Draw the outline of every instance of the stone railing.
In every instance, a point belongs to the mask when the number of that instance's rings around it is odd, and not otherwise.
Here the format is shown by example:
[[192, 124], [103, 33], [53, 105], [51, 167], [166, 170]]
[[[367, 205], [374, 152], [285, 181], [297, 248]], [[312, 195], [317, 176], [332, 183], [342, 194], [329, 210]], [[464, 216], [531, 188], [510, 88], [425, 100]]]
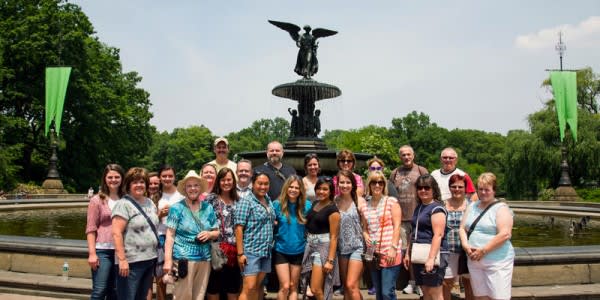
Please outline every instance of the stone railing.
[[[548, 247], [516, 248], [515, 267], [513, 277], [513, 286], [559, 285], [572, 284], [600, 283], [600, 246], [569, 246], [565, 247]], [[87, 262], [87, 246], [85, 241], [0, 235], [0, 270], [60, 276], [65, 259], [69, 263], [70, 269], [69, 275], [73, 277], [90, 278], [90, 271]]]

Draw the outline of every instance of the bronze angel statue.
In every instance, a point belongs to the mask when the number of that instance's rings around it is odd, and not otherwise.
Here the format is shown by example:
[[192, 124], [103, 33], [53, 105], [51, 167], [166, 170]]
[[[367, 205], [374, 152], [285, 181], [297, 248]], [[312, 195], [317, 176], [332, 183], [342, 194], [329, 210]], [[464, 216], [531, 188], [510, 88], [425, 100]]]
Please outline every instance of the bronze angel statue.
[[308, 25], [306, 25], [302, 28], [306, 31], [300, 35], [301, 28], [294, 24], [283, 22], [269, 20], [268, 22], [288, 32], [299, 48], [296, 65], [294, 71], [305, 78], [310, 79], [313, 75], [317, 73], [318, 69], [317, 51], [318, 45], [317, 38], [331, 36], [337, 34], [337, 31], [320, 28], [313, 29]]

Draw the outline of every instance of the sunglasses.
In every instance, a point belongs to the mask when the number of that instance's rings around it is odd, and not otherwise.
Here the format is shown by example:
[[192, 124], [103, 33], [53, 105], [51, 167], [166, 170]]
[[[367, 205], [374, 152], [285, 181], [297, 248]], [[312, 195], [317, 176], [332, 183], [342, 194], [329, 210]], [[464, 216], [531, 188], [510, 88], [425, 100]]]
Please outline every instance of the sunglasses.
[[431, 186], [418, 186], [417, 189], [419, 191], [423, 190], [428, 191], [430, 191], [432, 189]]
[[442, 159], [445, 160], [453, 160], [457, 157], [449, 156], [443, 156]]
[[341, 159], [343, 160], [338, 160], [338, 162], [350, 164], [350, 163], [354, 163], [354, 160], [353, 160]]
[[369, 170], [372, 171], [380, 171], [384, 168], [380, 166], [376, 167], [369, 167]]
[[383, 180], [379, 180], [377, 181], [371, 181], [370, 184], [373, 185], [378, 185], [383, 186], [385, 185], [385, 181]]
[[319, 179], [317, 180], [321, 180], [325, 182], [331, 182], [332, 180], [332, 178], [328, 176], [321, 176], [317, 178]]

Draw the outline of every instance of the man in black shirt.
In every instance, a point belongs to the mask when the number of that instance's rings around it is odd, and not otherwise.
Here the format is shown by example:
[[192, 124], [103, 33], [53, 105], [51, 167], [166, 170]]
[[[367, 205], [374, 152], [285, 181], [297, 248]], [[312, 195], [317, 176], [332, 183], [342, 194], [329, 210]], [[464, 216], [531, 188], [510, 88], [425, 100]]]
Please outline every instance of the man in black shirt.
[[285, 180], [290, 176], [296, 174], [296, 170], [290, 166], [282, 163], [283, 153], [284, 155], [283, 146], [277, 141], [273, 141], [268, 144], [266, 153], [268, 160], [267, 162], [254, 168], [254, 174], [258, 172], [267, 174], [270, 180], [270, 185], [268, 195], [273, 202], [278, 198]]

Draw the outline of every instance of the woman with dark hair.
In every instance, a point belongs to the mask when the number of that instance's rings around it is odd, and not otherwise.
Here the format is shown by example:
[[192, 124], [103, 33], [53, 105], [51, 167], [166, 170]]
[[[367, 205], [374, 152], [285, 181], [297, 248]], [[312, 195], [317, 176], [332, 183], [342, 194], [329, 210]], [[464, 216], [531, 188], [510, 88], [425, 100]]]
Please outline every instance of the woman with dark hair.
[[273, 231], [275, 219], [275, 215], [271, 200], [267, 194], [269, 190], [269, 176], [261, 172], [255, 172], [252, 178], [252, 194], [240, 200], [237, 205], [234, 216], [236, 244], [238, 264], [242, 272], [243, 278], [242, 290], [239, 297], [240, 300], [256, 300], [262, 291], [258, 289], [266, 274], [271, 271], [271, 253], [273, 245]]
[[[160, 180], [160, 184], [158, 193], [155, 197], [159, 198], [157, 206], [158, 208], [158, 215], [160, 222], [158, 226], [158, 232], [160, 245], [161, 249], [158, 251], [164, 251], [164, 244], [165, 244], [167, 228], [166, 223], [169, 210], [172, 205], [180, 201], [185, 197], [177, 190], [176, 181], [176, 169], [172, 166], [167, 164], [160, 167], [158, 172], [158, 176]], [[156, 292], [157, 300], [165, 300], [167, 295], [166, 289], [166, 285], [162, 280], [162, 274], [155, 274], [156, 278], [155, 279], [157, 291]]]
[[145, 299], [152, 283], [153, 271], [157, 256], [158, 237], [156, 231], [158, 223], [157, 210], [155, 204], [145, 195], [148, 183], [148, 175], [146, 169], [135, 167], [128, 170], [124, 178], [122, 189], [125, 195], [115, 205], [112, 211], [112, 231], [118, 268], [118, 274], [116, 282], [118, 299], [132, 300]]
[[116, 299], [115, 280], [115, 276], [116, 268], [114, 259], [115, 255], [112, 229], [111, 212], [117, 202], [122, 196], [121, 186], [124, 175], [124, 170], [119, 164], [108, 164], [104, 169], [101, 181], [101, 185], [99, 193], [91, 198], [88, 206], [87, 217], [86, 233], [88, 248], [88, 262], [92, 271], [92, 291], [90, 299]]
[[448, 265], [445, 272], [445, 276], [443, 288], [444, 296], [444, 300], [451, 300], [451, 291], [458, 279], [461, 278], [465, 288], [465, 299], [469, 300], [473, 299], [470, 283], [468, 276], [461, 276], [458, 271], [459, 257], [462, 249], [459, 232], [461, 220], [470, 200], [465, 198], [467, 181], [463, 175], [455, 174], [449, 178], [449, 186], [451, 194], [451, 198], [447, 199], [445, 203], [446, 210], [448, 211], [447, 222], [448, 231], [446, 238], [448, 245]]
[[306, 174], [302, 180], [303, 183], [306, 190], [307, 199], [312, 203], [315, 199], [315, 190], [314, 188], [318, 178], [318, 176], [321, 170], [320, 167], [320, 162], [318, 157], [316, 153], [310, 153], [305, 155], [304, 162], [304, 168]]
[[358, 201], [364, 202], [363, 198], [357, 195], [357, 188], [356, 181], [352, 173], [346, 169], [338, 172], [337, 176], [338, 180], [338, 188], [340, 195], [334, 198], [340, 214], [340, 231], [338, 241], [338, 251], [340, 279], [343, 286], [344, 296], [345, 299], [361, 299], [359, 287], [359, 281], [363, 270], [362, 255], [364, 251], [361, 222], [361, 217], [358, 211]]
[[376, 300], [392, 300], [396, 299], [396, 282], [399, 275], [402, 262], [402, 242], [400, 236], [401, 232], [400, 228], [401, 224], [401, 210], [396, 198], [387, 196], [387, 180], [381, 171], [376, 171], [369, 174], [367, 182], [367, 195], [365, 200], [359, 202], [359, 208], [363, 218], [363, 235], [368, 253], [375, 253], [370, 273], [376, 293]]
[[295, 300], [299, 298], [297, 294], [303, 256], [306, 244], [305, 231], [306, 216], [311, 207], [311, 203], [307, 201], [303, 183], [301, 178], [296, 175], [291, 175], [284, 183], [278, 200], [273, 203], [277, 222], [277, 233], [275, 236], [274, 257], [273, 261], [279, 282], [278, 300]]
[[241, 275], [240, 268], [237, 263], [236, 248], [236, 244], [234, 232], [234, 218], [236, 206], [239, 200], [238, 194], [236, 190], [236, 178], [232, 169], [224, 166], [218, 173], [211, 193], [206, 197], [205, 201], [211, 204], [219, 221], [219, 240], [222, 249], [227, 249], [228, 262], [219, 270], [211, 269], [207, 291], [209, 300], [218, 300], [220, 292], [226, 292], [228, 300], [234, 300], [238, 298], [241, 286]]
[[[356, 160], [355, 156], [352, 151], [346, 149], [342, 149], [337, 155], [337, 165], [340, 170], [346, 170], [352, 172], [355, 166]], [[364, 184], [362, 178], [359, 174], [353, 173], [354, 178], [355, 177], [357, 188], [357, 194], [363, 197], [364, 193]], [[335, 196], [339, 195], [339, 191], [337, 188], [337, 176], [333, 176], [333, 181], [335, 188]]]
[[170, 206], [167, 222], [167, 233], [165, 245], [165, 262], [163, 268], [164, 272], [169, 273], [173, 266], [177, 267], [179, 277], [173, 290], [173, 299], [204, 300], [210, 273], [211, 247], [210, 242], [219, 236], [218, 223], [211, 205], [205, 201], [199, 201], [200, 194], [204, 192], [207, 186], [206, 181], [197, 174], [194, 170], [190, 170], [178, 184], [177, 190], [186, 198]]
[[307, 276], [310, 273], [310, 288], [317, 300], [330, 299], [333, 293], [333, 286], [339, 284], [339, 278], [336, 255], [340, 222], [340, 213], [334, 201], [334, 185], [331, 177], [319, 177], [315, 185], [316, 199], [311, 209], [307, 215], [306, 229], [308, 233], [307, 238], [307, 246], [304, 255], [302, 265], [302, 274]]
[[[421, 287], [424, 299], [430, 299], [443, 300], [443, 283], [447, 262], [447, 256], [448, 246], [445, 238], [446, 222], [446, 218], [447, 212], [441, 199], [441, 193], [437, 183], [433, 177], [429, 174], [420, 176], [415, 183], [417, 192], [416, 199], [418, 204], [413, 215], [412, 225], [414, 234], [411, 235], [410, 244], [404, 260], [404, 264], [407, 269], [411, 263], [414, 271], [416, 284]], [[425, 262], [415, 262], [411, 261], [412, 249], [415, 243], [431, 245]]]

